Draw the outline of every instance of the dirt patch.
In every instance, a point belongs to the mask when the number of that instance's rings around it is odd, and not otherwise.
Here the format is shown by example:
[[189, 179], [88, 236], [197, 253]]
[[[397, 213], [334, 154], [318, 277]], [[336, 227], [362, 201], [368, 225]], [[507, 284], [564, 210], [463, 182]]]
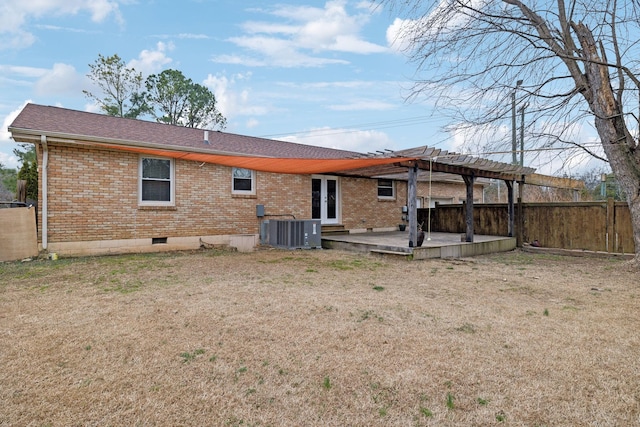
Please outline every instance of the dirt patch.
[[0, 425], [318, 425], [466, 425], [632, 425], [640, 422], [640, 291], [637, 273], [620, 260], [577, 258], [514, 252], [465, 260], [400, 261], [338, 251], [262, 251], [249, 254], [214, 251], [73, 259], [0, 264]]

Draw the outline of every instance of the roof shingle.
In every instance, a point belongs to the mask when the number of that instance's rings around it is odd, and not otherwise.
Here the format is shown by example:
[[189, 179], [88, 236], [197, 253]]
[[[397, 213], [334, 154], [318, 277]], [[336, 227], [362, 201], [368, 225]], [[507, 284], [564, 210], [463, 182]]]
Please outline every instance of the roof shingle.
[[22, 129], [41, 132], [45, 134], [56, 133], [87, 140], [104, 139], [133, 145], [137, 143], [162, 145], [169, 149], [180, 149], [186, 151], [194, 149], [201, 151], [224, 152], [247, 155], [283, 158], [339, 158], [352, 157], [360, 154], [355, 152], [235, 134], [218, 131], [208, 131], [208, 145], [204, 141], [204, 130], [133, 119], [129, 119], [50, 106], [45, 106], [31, 103], [26, 105], [9, 127], [12, 132]]

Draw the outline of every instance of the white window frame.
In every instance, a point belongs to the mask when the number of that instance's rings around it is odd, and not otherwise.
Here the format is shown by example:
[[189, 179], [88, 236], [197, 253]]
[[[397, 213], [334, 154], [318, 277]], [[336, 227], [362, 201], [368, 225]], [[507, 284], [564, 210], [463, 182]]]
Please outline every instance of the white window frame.
[[[175, 160], [171, 158], [160, 157], [154, 156], [142, 155], [139, 157], [138, 180], [138, 202], [139, 206], [175, 206]], [[143, 179], [143, 159], [153, 159], [169, 161], [170, 169], [170, 176], [169, 180], [170, 184], [170, 201], [143, 200], [142, 198], [143, 190], [142, 192], [143, 181], [152, 179]]]
[[[396, 181], [392, 179], [378, 179], [377, 181], [377, 185], [376, 190], [377, 188], [378, 199], [389, 200], [395, 200], [396, 198]], [[386, 196], [380, 195], [380, 190], [381, 188], [385, 188], [386, 189], [391, 188], [392, 195], [390, 196]], [[380, 181], [384, 181], [389, 181], [391, 182], [391, 186], [385, 186], [381, 187], [380, 185]]]
[[[256, 195], [256, 174], [255, 170], [243, 168], [232, 167], [231, 172], [231, 184], [232, 194], [241, 195]], [[251, 188], [250, 190], [235, 190], [235, 170], [244, 170], [250, 172]], [[243, 179], [249, 179], [248, 177]]]

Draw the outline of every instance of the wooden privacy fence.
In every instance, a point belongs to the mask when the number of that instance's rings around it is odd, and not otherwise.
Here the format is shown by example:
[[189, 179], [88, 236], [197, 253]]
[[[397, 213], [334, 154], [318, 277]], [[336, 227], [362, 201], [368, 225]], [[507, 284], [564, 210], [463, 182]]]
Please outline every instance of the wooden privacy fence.
[[[537, 240], [542, 247], [568, 249], [575, 249], [621, 253], [633, 253], [635, 248], [629, 210], [626, 202], [615, 202], [611, 199], [606, 201], [565, 203], [523, 203], [521, 209], [516, 204], [515, 215], [515, 236], [522, 236], [522, 241], [529, 243]], [[508, 236], [508, 206], [504, 204], [474, 204], [474, 234]], [[431, 231], [438, 232], [465, 233], [466, 229], [465, 218], [466, 204], [451, 204], [445, 205], [437, 204], [431, 211]], [[426, 225], [429, 217], [429, 209], [420, 209], [418, 213], [418, 222]], [[518, 217], [521, 210], [523, 221]]]
[[36, 209], [33, 207], [19, 207], [15, 208], [0, 209], [0, 262], [17, 260], [25, 258], [38, 256], [38, 250], [36, 226]]

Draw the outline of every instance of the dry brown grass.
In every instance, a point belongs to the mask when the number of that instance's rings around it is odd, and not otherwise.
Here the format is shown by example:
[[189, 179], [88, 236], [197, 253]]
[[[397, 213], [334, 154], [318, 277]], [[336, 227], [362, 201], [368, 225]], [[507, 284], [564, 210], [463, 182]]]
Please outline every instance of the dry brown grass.
[[0, 426], [135, 425], [308, 426], [434, 425], [441, 426], [525, 425], [530, 426], [587, 425], [636, 425], [640, 420], [640, 290], [637, 272], [628, 269], [623, 261], [559, 257], [515, 252], [466, 260], [400, 261], [335, 251], [263, 251], [250, 254], [209, 252], [143, 255], [0, 264]]

